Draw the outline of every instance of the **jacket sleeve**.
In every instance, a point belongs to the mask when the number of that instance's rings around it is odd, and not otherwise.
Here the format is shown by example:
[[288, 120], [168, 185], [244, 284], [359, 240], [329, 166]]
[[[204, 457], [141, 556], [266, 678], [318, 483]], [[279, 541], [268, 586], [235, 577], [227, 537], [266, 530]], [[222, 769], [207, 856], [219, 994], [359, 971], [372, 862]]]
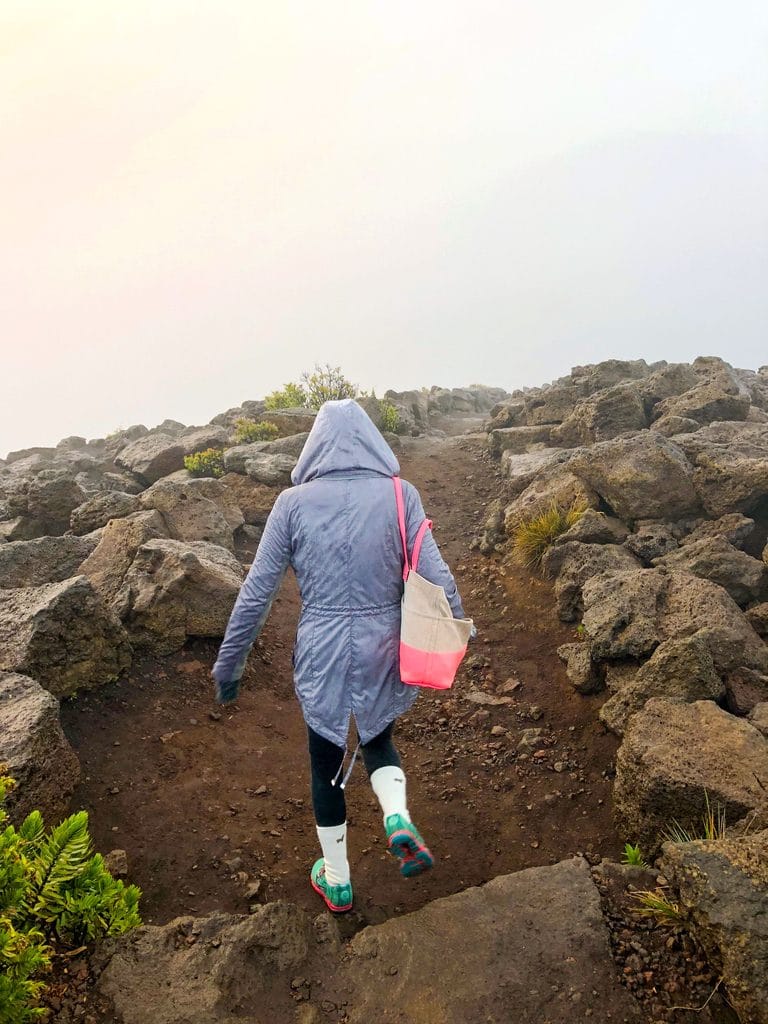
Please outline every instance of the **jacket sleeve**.
[[240, 681], [248, 655], [268, 616], [273, 602], [291, 560], [291, 542], [289, 513], [284, 492], [278, 498], [268, 518], [256, 555], [240, 591], [231, 614], [212, 674], [217, 684], [217, 698], [221, 703], [237, 698]]
[[[454, 618], [466, 618], [454, 577], [441, 555], [431, 530], [426, 530], [422, 544], [418, 566], [418, 573], [430, 582], [443, 587], [450, 605]], [[409, 553], [412, 552], [414, 542], [419, 529], [426, 516], [418, 490], [413, 485], [407, 484], [405, 488], [406, 519]]]

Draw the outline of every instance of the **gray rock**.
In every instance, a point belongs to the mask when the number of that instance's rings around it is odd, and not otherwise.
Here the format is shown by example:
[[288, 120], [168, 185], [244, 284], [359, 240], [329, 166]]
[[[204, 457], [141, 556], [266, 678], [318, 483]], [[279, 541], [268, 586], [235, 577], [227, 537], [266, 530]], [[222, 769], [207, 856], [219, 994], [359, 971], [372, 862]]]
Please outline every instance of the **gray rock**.
[[581, 642], [562, 645], [557, 648], [557, 654], [566, 664], [566, 673], [575, 690], [583, 694], [591, 694], [599, 692], [604, 686], [604, 677], [599, 668], [592, 658], [589, 644]]
[[[155, 509], [162, 514], [168, 536], [173, 539], [185, 541], [207, 541], [234, 551], [233, 528], [219, 505], [224, 502], [229, 492], [215, 480], [180, 482], [165, 479], [155, 484], [140, 495], [141, 506], [146, 511]], [[244, 522], [242, 514], [238, 509], [236, 528]], [[206, 495], [219, 495], [218, 503]]]
[[664, 847], [663, 871], [677, 892], [687, 917], [687, 925], [724, 981], [729, 1000], [742, 1021], [754, 1024], [768, 1024], [768, 830], [753, 835], [681, 844], [667, 843]]
[[80, 572], [88, 578], [95, 591], [106, 604], [111, 606], [121, 588], [125, 576], [134, 559], [139, 547], [149, 540], [167, 536], [167, 528], [161, 513], [154, 510], [135, 513], [122, 519], [111, 520], [104, 529], [100, 540], [95, 550], [80, 566]]
[[676, 416], [691, 419], [701, 424], [708, 424], [714, 421], [729, 420], [745, 420], [752, 401], [747, 393], [730, 393], [720, 384], [713, 382], [704, 382], [677, 397], [663, 400], [655, 407], [654, 414], [657, 418], [668, 416]]
[[145, 436], [149, 433], [147, 427], [142, 424], [137, 424], [124, 429], [120, 429], [107, 436], [104, 440], [104, 449], [107, 457], [114, 460], [117, 454], [125, 448], [133, 441]]
[[509, 489], [512, 496], [519, 494], [534, 481], [539, 474], [549, 466], [565, 460], [563, 450], [552, 448], [547, 448], [523, 453], [516, 453], [510, 450], [503, 451], [501, 458], [501, 473], [509, 482]]
[[620, 520], [588, 507], [575, 524], [557, 538], [555, 542], [556, 547], [574, 541], [586, 544], [621, 544], [627, 537], [629, 530]]
[[35, 587], [4, 590], [0, 607], [0, 669], [29, 675], [54, 695], [65, 696], [81, 690], [94, 688], [117, 679], [130, 664], [131, 650], [125, 631], [114, 615], [99, 599], [85, 576], [80, 575], [62, 582]]
[[178, 434], [178, 440], [184, 450], [185, 456], [211, 449], [224, 449], [229, 443], [229, 431], [224, 426], [210, 425], [204, 426], [187, 428]]
[[584, 508], [597, 508], [599, 501], [597, 495], [569, 470], [569, 463], [558, 461], [540, 471], [529, 485], [505, 507], [505, 529], [508, 534], [512, 534], [520, 519], [539, 514], [548, 509], [553, 503], [565, 509], [574, 506]]
[[674, 441], [685, 453], [694, 466], [695, 487], [708, 514], [717, 517], [737, 510], [747, 515], [759, 512], [762, 502], [768, 498], [768, 424], [716, 422], [691, 435], [679, 435]]
[[643, 399], [647, 414], [651, 414], [660, 401], [683, 394], [700, 383], [700, 376], [690, 364], [684, 363], [671, 363], [660, 367], [638, 382], [637, 387]]
[[76, 574], [81, 563], [95, 548], [99, 541], [98, 533], [83, 537], [75, 536], [49, 536], [26, 541], [16, 541], [0, 545], [0, 589], [31, 587], [62, 581]]
[[675, 550], [678, 546], [678, 541], [672, 529], [667, 523], [643, 523], [637, 526], [635, 532], [626, 538], [625, 547], [646, 566], [651, 565], [655, 559]]
[[666, 830], [676, 821], [686, 828], [699, 828], [708, 803], [713, 807], [723, 807], [728, 822], [735, 822], [754, 810], [759, 814], [768, 812], [768, 788], [763, 789], [758, 781], [768, 771], [768, 741], [748, 722], [730, 715], [708, 700], [687, 704], [652, 698], [629, 721], [617, 758], [614, 791], [614, 812], [619, 834], [632, 842], [639, 842], [646, 855], [652, 857], [658, 852]]
[[[251, 915], [241, 916], [215, 912], [200, 918], [178, 918], [163, 926], [144, 926], [121, 938], [107, 941], [98, 952], [100, 972], [97, 991], [113, 1002], [115, 1024], [237, 1024], [245, 1019], [261, 1024], [274, 1019], [279, 1004], [289, 1013], [289, 979], [283, 974], [304, 964], [315, 942], [309, 918], [295, 906], [280, 901], [257, 907]], [[328, 962], [323, 973], [332, 971], [333, 964]]]
[[72, 511], [86, 499], [86, 494], [71, 476], [58, 470], [52, 469], [42, 471], [29, 482], [26, 497], [26, 515], [37, 522], [44, 535], [55, 535], [62, 534], [68, 530]]
[[633, 436], [602, 442], [575, 454], [567, 466], [601, 497], [620, 519], [629, 522], [639, 519], [672, 519], [697, 512], [700, 506], [694, 485], [693, 472], [683, 453], [673, 442], [650, 431], [644, 431]]
[[675, 437], [681, 434], [686, 434], [694, 432], [700, 428], [701, 424], [694, 420], [676, 415], [669, 414], [660, 417], [659, 419], [652, 423], [650, 429], [666, 437]]
[[610, 953], [607, 929], [587, 863], [579, 857], [552, 866], [531, 868], [427, 904], [420, 910], [365, 929], [354, 936], [336, 982], [317, 995], [335, 1003], [346, 998], [349, 1024], [374, 1021], [449, 1024], [482, 1024], [514, 1020], [518, 1024], [572, 1024], [576, 1017], [605, 1021], [640, 1022], [638, 1006], [618, 980]]
[[110, 490], [93, 496], [72, 511], [70, 518], [70, 528], [77, 535], [84, 535], [105, 526], [111, 519], [124, 517], [138, 510], [140, 505], [138, 496], [120, 491]]
[[165, 433], [147, 434], [130, 443], [116, 455], [115, 460], [117, 465], [132, 472], [148, 485], [184, 467], [185, 448], [178, 438]]
[[488, 505], [486, 519], [480, 534], [474, 543], [482, 554], [489, 555], [502, 546], [506, 540], [506, 533], [504, 527], [504, 506], [501, 499], [495, 499]]
[[70, 798], [79, 779], [80, 769], [78, 759], [63, 734], [59, 720], [59, 701], [30, 677], [14, 673], [0, 672], [0, 764], [7, 765], [7, 772], [18, 783], [5, 802], [13, 822], [21, 822], [32, 810], [39, 810], [48, 825], [55, 825], [66, 815]]
[[722, 536], [690, 541], [678, 550], [654, 560], [653, 564], [689, 572], [701, 578], [708, 579], [724, 588], [738, 605], [742, 606], [768, 598], [768, 566], [733, 546]]
[[652, 697], [660, 697], [676, 703], [690, 703], [700, 700], [720, 701], [725, 693], [725, 686], [716, 670], [707, 643], [694, 633], [691, 637], [668, 640], [657, 647], [650, 659], [638, 669], [632, 681], [615, 692], [602, 706], [599, 713], [600, 720], [616, 735], [622, 736], [629, 720]]
[[104, 855], [104, 860], [105, 866], [113, 878], [121, 878], [126, 879], [129, 875], [129, 870], [128, 859], [126, 851], [122, 849], [115, 849]]
[[753, 533], [755, 526], [754, 520], [736, 512], [726, 514], [714, 520], [705, 520], [699, 523], [681, 542], [683, 546], [702, 540], [715, 537], [723, 538], [735, 547], [741, 549]]
[[222, 637], [244, 577], [243, 569], [233, 554], [219, 546], [202, 541], [183, 542], [169, 539], [148, 540], [138, 550], [113, 603], [114, 608], [124, 622], [135, 645], [164, 655], [180, 649], [188, 636]]
[[551, 425], [562, 423], [571, 413], [579, 402], [590, 393], [588, 385], [553, 386], [545, 389], [539, 389], [525, 397], [525, 420], [528, 425], [534, 426]]
[[562, 621], [574, 621], [580, 619], [583, 610], [582, 589], [585, 583], [594, 576], [609, 570], [618, 572], [639, 568], [639, 561], [622, 546], [614, 544], [584, 544], [574, 541], [550, 547], [543, 558], [542, 568], [549, 577], [556, 577], [555, 592], [557, 600], [558, 614]]
[[309, 433], [304, 432], [269, 441], [254, 442], [249, 444], [235, 446], [226, 450], [224, 454], [224, 464], [227, 472], [245, 474], [247, 461], [262, 454], [279, 455], [285, 455], [293, 457], [295, 463], [301, 453]]
[[660, 573], [643, 569], [620, 572], [608, 572], [588, 580], [581, 589], [584, 611], [582, 622], [590, 642], [593, 656], [598, 660], [633, 658], [643, 658], [652, 652], [662, 639], [660, 628], [662, 602], [668, 586], [668, 579]]
[[543, 731], [541, 728], [531, 727], [523, 730], [517, 745], [518, 752], [525, 753], [529, 753], [535, 751], [540, 747], [543, 736]]
[[626, 432], [644, 429], [648, 424], [644, 404], [636, 384], [624, 382], [594, 394], [579, 403], [563, 423], [553, 428], [551, 434], [552, 443], [565, 447], [576, 447], [610, 439]]
[[263, 527], [280, 489], [259, 483], [245, 476], [235, 473], [228, 473], [219, 481], [227, 490], [240, 510], [247, 524]]
[[492, 455], [499, 457], [504, 451], [510, 451], [517, 454], [526, 453], [532, 445], [543, 445], [548, 446], [550, 442], [551, 428], [547, 426], [519, 426], [492, 430], [489, 435], [489, 449]]
[[261, 483], [273, 486], [289, 486], [291, 481], [290, 477], [297, 460], [293, 457], [288, 455], [272, 454], [264, 452], [252, 455], [245, 463], [246, 474], [251, 478]]

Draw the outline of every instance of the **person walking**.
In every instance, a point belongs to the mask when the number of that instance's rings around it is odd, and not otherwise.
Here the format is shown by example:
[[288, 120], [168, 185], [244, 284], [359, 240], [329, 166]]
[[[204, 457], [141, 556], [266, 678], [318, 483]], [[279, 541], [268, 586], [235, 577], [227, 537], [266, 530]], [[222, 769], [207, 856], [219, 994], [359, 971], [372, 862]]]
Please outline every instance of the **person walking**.
[[[213, 671], [219, 704], [235, 701], [248, 654], [262, 628], [289, 564], [297, 576], [302, 605], [293, 657], [295, 689], [308, 731], [312, 800], [322, 857], [313, 865], [309, 881], [331, 911], [342, 912], [352, 908], [353, 891], [347, 854], [347, 829], [344, 790], [359, 750], [382, 811], [389, 851], [397, 858], [402, 876], [412, 877], [433, 866], [434, 858], [408, 812], [406, 777], [392, 737], [395, 720], [412, 706], [419, 689], [402, 683], [399, 673], [400, 608], [403, 591], [403, 551], [392, 478], [399, 475], [399, 462], [372, 421], [357, 402], [347, 399], [323, 404], [292, 474], [293, 486], [280, 493], [273, 507], [252, 565], [237, 597]], [[454, 578], [428, 529], [422, 543], [418, 574], [444, 589], [454, 618], [465, 618]], [[407, 544], [410, 552], [425, 515], [418, 489], [403, 480]], [[350, 717], [355, 719], [358, 743], [344, 774]]]

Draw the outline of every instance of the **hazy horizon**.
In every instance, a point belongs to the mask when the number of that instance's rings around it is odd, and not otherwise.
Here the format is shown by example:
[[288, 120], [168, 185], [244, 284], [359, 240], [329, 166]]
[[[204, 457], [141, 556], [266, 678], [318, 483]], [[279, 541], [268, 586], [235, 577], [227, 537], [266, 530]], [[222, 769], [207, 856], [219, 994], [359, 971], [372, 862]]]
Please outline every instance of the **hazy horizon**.
[[239, 0], [109, 5], [90, 0], [7, 0], [0, 12], [0, 183], [3, 198], [0, 321], [4, 339], [0, 396], [0, 454], [78, 434], [93, 438], [130, 423], [202, 422], [247, 399], [260, 397], [318, 363], [331, 362], [364, 388], [454, 387], [474, 382], [512, 389], [551, 381], [575, 365], [611, 358], [686, 361], [707, 353], [752, 370], [768, 362], [768, 8], [756, 2], [608, 3], [435, 2], [254, 4]]

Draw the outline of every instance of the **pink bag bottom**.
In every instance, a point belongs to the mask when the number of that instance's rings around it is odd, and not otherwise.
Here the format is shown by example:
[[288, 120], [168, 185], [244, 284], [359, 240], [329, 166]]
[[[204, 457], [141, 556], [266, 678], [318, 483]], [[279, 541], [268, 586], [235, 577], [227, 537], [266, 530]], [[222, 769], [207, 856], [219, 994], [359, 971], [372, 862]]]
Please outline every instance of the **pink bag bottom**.
[[400, 677], [403, 683], [441, 690], [451, 688], [457, 671], [467, 649], [466, 645], [459, 650], [440, 653], [423, 651], [400, 642]]

